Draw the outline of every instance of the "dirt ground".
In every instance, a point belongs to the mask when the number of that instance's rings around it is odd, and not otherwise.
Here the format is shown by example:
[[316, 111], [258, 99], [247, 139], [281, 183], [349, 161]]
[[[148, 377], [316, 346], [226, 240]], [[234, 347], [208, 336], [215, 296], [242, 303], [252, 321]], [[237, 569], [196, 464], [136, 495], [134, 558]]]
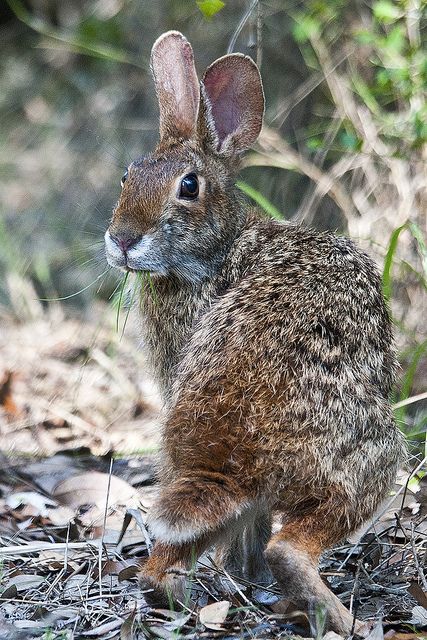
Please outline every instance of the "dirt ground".
[[[189, 577], [193, 592], [183, 606], [172, 611], [148, 607], [135, 575], [152, 548], [144, 515], [156, 492], [154, 470], [159, 437], [159, 397], [145, 370], [143, 349], [139, 345], [137, 325], [131, 317], [122, 336], [116, 329], [116, 313], [100, 303], [84, 318], [68, 318], [60, 306], [38, 311], [23, 324], [4, 313], [1, 318], [0, 343], [0, 418], [1, 442], [0, 495], [0, 555], [2, 566], [0, 592], [0, 639], [118, 638], [276, 638], [299, 635], [319, 638], [323, 636], [322, 613], [303, 614], [281, 599], [274, 585], [260, 592], [255, 585], [238, 581], [217, 567], [209, 555], [204, 556]], [[322, 575], [345, 604], [361, 619], [377, 619], [369, 640], [421, 637], [427, 624], [427, 580], [424, 574], [427, 550], [427, 482], [422, 473], [424, 460], [411, 459], [412, 474], [402, 470], [395, 491], [371, 523], [321, 560]]]

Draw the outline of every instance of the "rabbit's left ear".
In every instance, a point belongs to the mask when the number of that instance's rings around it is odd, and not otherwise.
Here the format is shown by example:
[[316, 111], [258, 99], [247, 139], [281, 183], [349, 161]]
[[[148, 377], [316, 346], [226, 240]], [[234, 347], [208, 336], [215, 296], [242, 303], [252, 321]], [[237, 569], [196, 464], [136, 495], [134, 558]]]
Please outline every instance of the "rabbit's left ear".
[[159, 103], [160, 115], [160, 139], [163, 140], [167, 138], [178, 139], [182, 138], [187, 139], [191, 138], [195, 130], [200, 95], [199, 84], [195, 68], [192, 48], [190, 44], [182, 34], [176, 31], [169, 31], [158, 38], [153, 46], [151, 56], [151, 67]]
[[253, 144], [261, 131], [264, 109], [264, 97], [261, 78], [258, 68], [251, 58], [240, 54], [230, 54], [215, 61], [206, 71], [201, 84], [201, 106], [199, 114], [198, 127], [199, 136], [205, 144], [214, 145], [220, 154], [231, 155], [242, 152]]

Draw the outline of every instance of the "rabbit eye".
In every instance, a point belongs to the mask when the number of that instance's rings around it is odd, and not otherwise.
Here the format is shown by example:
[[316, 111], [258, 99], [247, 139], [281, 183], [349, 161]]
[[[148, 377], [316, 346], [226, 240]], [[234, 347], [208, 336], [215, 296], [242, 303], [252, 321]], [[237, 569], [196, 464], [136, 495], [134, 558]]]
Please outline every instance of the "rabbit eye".
[[179, 197], [189, 200], [193, 200], [196, 199], [199, 193], [199, 184], [198, 179], [196, 174], [192, 173], [187, 175], [182, 179], [180, 187]]
[[121, 186], [122, 188], [128, 176], [128, 170], [126, 170], [122, 177], [120, 182]]

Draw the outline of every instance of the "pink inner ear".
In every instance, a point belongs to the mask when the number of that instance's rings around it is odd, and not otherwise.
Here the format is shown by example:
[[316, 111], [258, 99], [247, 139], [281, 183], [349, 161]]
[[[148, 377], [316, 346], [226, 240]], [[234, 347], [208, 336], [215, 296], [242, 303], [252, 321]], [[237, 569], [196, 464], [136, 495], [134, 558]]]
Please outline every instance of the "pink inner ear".
[[209, 75], [207, 75], [204, 81], [207, 93], [210, 99], [212, 115], [215, 123], [215, 127], [219, 140], [219, 145], [223, 142], [227, 135], [238, 129], [240, 124], [241, 108], [240, 101], [243, 97], [236, 95], [236, 83], [233, 81], [235, 76], [230, 69], [223, 68], [211, 68]]
[[248, 57], [238, 53], [227, 55], [218, 59], [206, 70], [203, 80], [206, 95], [209, 101], [213, 123], [217, 137], [219, 142], [217, 152], [228, 154], [239, 153], [250, 147], [257, 138], [261, 129], [264, 107], [264, 99], [260, 75], [255, 63]]

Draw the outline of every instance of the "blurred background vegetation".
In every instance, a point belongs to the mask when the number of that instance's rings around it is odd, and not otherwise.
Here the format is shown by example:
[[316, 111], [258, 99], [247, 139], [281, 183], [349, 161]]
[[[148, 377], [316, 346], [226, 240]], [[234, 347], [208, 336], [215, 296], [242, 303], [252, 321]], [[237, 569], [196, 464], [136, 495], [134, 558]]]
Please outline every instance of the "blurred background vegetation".
[[[349, 234], [374, 257], [383, 273], [384, 291], [391, 302], [403, 372], [395, 397], [401, 403], [427, 389], [426, 287], [427, 283], [426, 220], [427, 200], [427, 6], [424, 0], [307, 0], [163, 0], [159, 2], [137, 0], [5, 0], [1, 12], [0, 103], [0, 305], [23, 323], [32, 313], [31, 299], [65, 297], [69, 313], [85, 313], [95, 298], [108, 299], [116, 282], [109, 280], [103, 254], [103, 234], [119, 191], [120, 178], [129, 162], [153, 147], [157, 138], [157, 105], [147, 62], [153, 41], [166, 29], [179, 29], [192, 41], [199, 73], [213, 60], [229, 50], [248, 52], [260, 65], [266, 91], [266, 125], [256, 148], [245, 157], [241, 188], [274, 215]], [[412, 439], [425, 440], [427, 405], [418, 401], [397, 408], [399, 419]]]

